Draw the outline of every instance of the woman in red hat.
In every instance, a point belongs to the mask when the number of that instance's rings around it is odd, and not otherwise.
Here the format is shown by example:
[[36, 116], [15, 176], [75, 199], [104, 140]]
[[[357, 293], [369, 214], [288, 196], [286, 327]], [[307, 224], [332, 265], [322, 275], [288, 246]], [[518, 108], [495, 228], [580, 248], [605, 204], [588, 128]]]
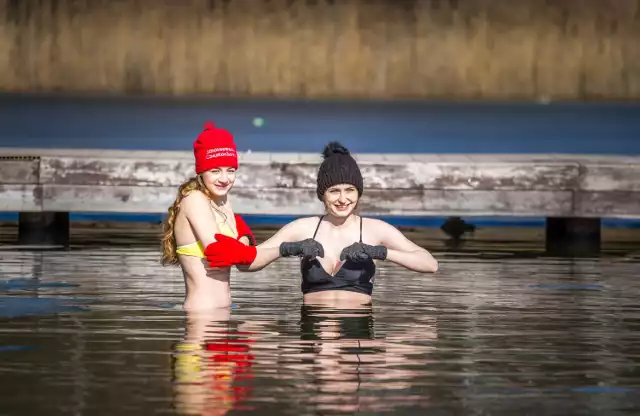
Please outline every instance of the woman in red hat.
[[[228, 194], [234, 184], [238, 167], [238, 158], [233, 136], [227, 131], [209, 122], [194, 143], [195, 168], [196, 176], [190, 179], [179, 187], [177, 198], [168, 211], [168, 217], [164, 226], [162, 265], [180, 265], [185, 279], [186, 293], [184, 310], [204, 310], [231, 306], [230, 285], [230, 267], [208, 267], [204, 252], [206, 247], [216, 241], [215, 235], [219, 234], [236, 240], [244, 245], [255, 245], [252, 232], [240, 216], [234, 214]], [[242, 259], [238, 259], [238, 264], [243, 264]]]

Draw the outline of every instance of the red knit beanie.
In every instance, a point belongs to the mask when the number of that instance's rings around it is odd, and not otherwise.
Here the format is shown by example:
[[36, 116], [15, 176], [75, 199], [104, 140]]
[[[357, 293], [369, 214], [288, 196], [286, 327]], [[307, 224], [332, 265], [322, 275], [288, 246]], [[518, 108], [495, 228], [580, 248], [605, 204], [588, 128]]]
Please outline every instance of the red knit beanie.
[[216, 128], [213, 122], [207, 122], [204, 127], [204, 130], [193, 143], [195, 162], [195, 168], [197, 175], [208, 170], [221, 167], [229, 167], [238, 168], [237, 151], [233, 136], [227, 130]]

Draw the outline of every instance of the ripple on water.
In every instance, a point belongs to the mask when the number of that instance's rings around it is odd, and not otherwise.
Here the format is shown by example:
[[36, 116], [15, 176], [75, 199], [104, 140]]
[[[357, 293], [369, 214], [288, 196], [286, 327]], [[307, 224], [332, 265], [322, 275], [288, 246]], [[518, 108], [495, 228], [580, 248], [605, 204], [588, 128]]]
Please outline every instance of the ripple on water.
[[180, 309], [184, 289], [179, 269], [158, 267], [156, 249], [97, 248], [58, 252], [0, 251], [0, 366], [3, 410], [10, 414], [143, 413], [223, 414], [233, 408], [234, 413], [279, 414], [331, 414], [335, 413], [456, 414], [625, 414], [640, 410], [640, 322], [638, 262], [614, 258], [576, 260], [509, 255], [485, 257], [442, 255], [441, 271], [435, 276], [414, 274], [386, 264], [379, 269], [373, 306], [355, 310], [336, 310], [301, 305], [296, 261], [284, 260], [256, 274], [233, 274], [234, 309], [213, 314], [187, 315]]

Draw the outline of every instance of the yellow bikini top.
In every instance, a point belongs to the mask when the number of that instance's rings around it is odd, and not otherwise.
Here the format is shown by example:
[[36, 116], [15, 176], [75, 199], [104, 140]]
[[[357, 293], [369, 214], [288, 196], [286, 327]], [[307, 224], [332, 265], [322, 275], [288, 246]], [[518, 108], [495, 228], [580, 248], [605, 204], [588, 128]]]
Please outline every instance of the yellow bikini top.
[[[177, 247], [176, 254], [196, 257], [201, 258], [205, 258], [204, 249], [205, 249], [200, 241], [196, 241], [196, 242], [189, 244]], [[219, 233], [233, 238], [237, 238], [236, 232], [225, 222], [221, 224], [218, 224], [219, 228]]]

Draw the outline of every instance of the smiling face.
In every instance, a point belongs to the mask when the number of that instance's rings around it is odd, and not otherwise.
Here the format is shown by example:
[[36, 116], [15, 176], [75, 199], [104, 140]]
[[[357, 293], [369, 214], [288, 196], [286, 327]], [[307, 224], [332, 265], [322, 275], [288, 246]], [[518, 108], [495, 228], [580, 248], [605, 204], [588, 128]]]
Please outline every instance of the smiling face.
[[357, 205], [359, 199], [359, 195], [356, 187], [350, 184], [339, 184], [330, 187], [326, 190], [323, 196], [323, 200], [328, 214], [342, 218], [348, 217], [353, 212]]
[[236, 177], [236, 169], [232, 167], [219, 167], [221, 168], [216, 168], [206, 171], [201, 174], [204, 183], [207, 189], [216, 197], [222, 197], [226, 195], [234, 185]]

